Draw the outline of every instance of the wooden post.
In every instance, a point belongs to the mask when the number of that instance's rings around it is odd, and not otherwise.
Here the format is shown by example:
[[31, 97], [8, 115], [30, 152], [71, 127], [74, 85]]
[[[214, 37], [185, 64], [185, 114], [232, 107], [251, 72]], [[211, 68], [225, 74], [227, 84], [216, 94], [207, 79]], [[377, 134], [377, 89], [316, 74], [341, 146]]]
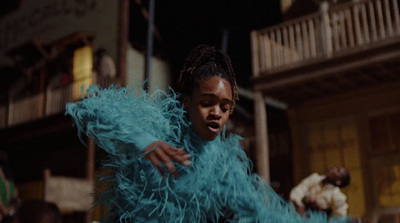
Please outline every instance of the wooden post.
[[392, 0], [392, 10], [394, 11], [395, 25], [397, 33], [398, 34], [400, 34], [400, 22], [399, 9], [398, 5], [397, 0]]
[[[88, 181], [94, 182], [95, 180], [95, 144], [93, 140], [94, 139], [88, 139], [87, 164], [86, 177]], [[93, 211], [91, 208], [86, 214], [86, 223], [88, 223], [92, 222], [93, 215]]]
[[145, 82], [144, 85], [144, 89], [147, 91], [151, 90], [150, 89], [151, 75], [150, 77], [151, 64], [151, 60], [153, 53], [153, 34], [154, 20], [154, 16], [155, 0], [150, 0], [148, 8], [149, 8], [148, 24], [147, 41], [147, 45], [145, 58], [144, 75]]
[[266, 182], [270, 182], [269, 153], [269, 146], [267, 122], [267, 115], [265, 102], [263, 94], [260, 92], [255, 92], [255, 118], [256, 140], [256, 162], [257, 170], [259, 174]]
[[87, 157], [87, 163], [86, 167], [87, 167], [86, 173], [86, 178], [91, 181], [94, 181], [95, 165], [95, 145], [93, 139], [88, 139]]
[[8, 106], [7, 111], [7, 125], [8, 127], [12, 125], [14, 125], [14, 105], [15, 101], [13, 99], [9, 98]]
[[322, 2], [320, 7], [322, 18], [322, 23], [324, 30], [323, 35], [324, 33], [324, 37], [323, 40], [325, 40], [324, 43], [325, 54], [326, 54], [328, 58], [332, 56], [333, 49], [332, 48], [332, 32], [330, 23], [330, 19], [328, 11], [329, 5], [329, 3], [325, 1], [323, 2]]
[[372, 38], [373, 41], [377, 41], [378, 39], [377, 28], [375, 14], [375, 10], [374, 6], [372, 2], [370, 2], [368, 3], [369, 13], [369, 18], [371, 22], [370, 21], [371, 26]]
[[45, 168], [44, 171], [44, 178], [45, 182], [49, 177], [50, 179], [51, 174], [51, 170], [49, 168]]
[[300, 24], [298, 23], [296, 23], [295, 26], [296, 45], [296, 49], [298, 53], [298, 58], [299, 60], [303, 60], [304, 56], [303, 49], [303, 40], [301, 35]]
[[127, 79], [127, 74], [126, 76], [127, 68], [127, 52], [129, 33], [129, 0], [120, 0], [119, 12], [120, 16], [119, 21], [119, 37], [120, 35], [119, 42], [118, 69], [120, 77], [120, 82], [121, 86], [122, 86], [126, 85]]
[[316, 45], [316, 40], [315, 36], [314, 23], [313, 19], [309, 19], [307, 23], [309, 31], [310, 50], [310, 56], [311, 58], [315, 58], [317, 56]]
[[[255, 120], [256, 142], [256, 154], [257, 158], [256, 161], [257, 170], [259, 174], [266, 182], [270, 182], [269, 159], [269, 148], [268, 143], [266, 106], [263, 94], [260, 92], [255, 92]], [[259, 60], [260, 58], [259, 54], [259, 50], [264, 50], [259, 48], [258, 38], [256, 30], [251, 32], [252, 60], [252, 68], [253, 76], [256, 77], [260, 75], [260, 64]]]
[[260, 54], [259, 49], [258, 36], [257, 31], [252, 30], [250, 38], [251, 38], [251, 43], [252, 67], [253, 76], [258, 76], [260, 72], [259, 67], [260, 69]]
[[385, 30], [384, 20], [383, 16], [382, 5], [380, 0], [377, 0], [376, 3], [377, 16], [378, 20], [379, 28], [380, 38], [383, 39], [386, 37]]

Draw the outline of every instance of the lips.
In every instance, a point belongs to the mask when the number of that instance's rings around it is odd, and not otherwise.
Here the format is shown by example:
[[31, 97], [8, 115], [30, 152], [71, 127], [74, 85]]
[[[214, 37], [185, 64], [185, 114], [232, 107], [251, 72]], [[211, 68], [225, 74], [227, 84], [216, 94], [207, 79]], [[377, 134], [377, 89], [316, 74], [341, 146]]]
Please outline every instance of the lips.
[[207, 126], [210, 131], [215, 133], [219, 133], [218, 132], [220, 128], [219, 124], [217, 123], [208, 123]]

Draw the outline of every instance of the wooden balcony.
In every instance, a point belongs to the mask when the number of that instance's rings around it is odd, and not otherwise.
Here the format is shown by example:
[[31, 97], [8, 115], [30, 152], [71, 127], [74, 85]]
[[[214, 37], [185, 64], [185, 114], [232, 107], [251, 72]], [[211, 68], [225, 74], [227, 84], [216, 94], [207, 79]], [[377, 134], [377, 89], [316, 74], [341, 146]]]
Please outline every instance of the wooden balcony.
[[295, 104], [306, 100], [313, 99], [342, 92], [399, 81], [400, 77], [400, 68], [398, 61], [400, 57], [400, 21], [398, 0], [362, 0], [345, 4], [313, 14], [260, 30], [256, 30], [251, 33], [253, 70], [253, 80], [256, 91], [260, 91], [272, 97], [290, 104]]
[[66, 103], [81, 100], [81, 87], [84, 83], [87, 87], [90, 84], [95, 83], [103, 87], [107, 87], [113, 84], [119, 83], [119, 79], [101, 78], [97, 77], [83, 80], [79, 80], [63, 87], [53, 89], [49, 89], [45, 92], [43, 92], [18, 100], [9, 102], [9, 103], [0, 105], [0, 129], [3, 129], [44, 118], [53, 115], [63, 113], [65, 112], [65, 107]]

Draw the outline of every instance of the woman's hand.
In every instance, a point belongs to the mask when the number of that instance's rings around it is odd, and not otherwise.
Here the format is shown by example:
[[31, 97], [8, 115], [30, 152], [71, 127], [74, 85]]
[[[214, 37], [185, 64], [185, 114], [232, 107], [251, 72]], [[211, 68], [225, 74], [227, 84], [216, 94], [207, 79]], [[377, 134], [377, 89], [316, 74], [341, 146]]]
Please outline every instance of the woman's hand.
[[317, 202], [316, 198], [311, 198], [307, 199], [303, 199], [303, 202], [307, 210], [308, 209], [309, 209], [317, 211], [322, 211], [325, 209], [320, 208]]
[[304, 215], [306, 211], [305, 207], [298, 206], [295, 202], [294, 204], [296, 212], [303, 216]]
[[178, 177], [175, 166], [172, 162], [177, 162], [183, 165], [188, 166], [192, 164], [190, 160], [190, 154], [186, 153], [183, 148], [176, 148], [164, 142], [160, 141], [156, 141], [149, 145], [144, 151], [145, 153], [150, 151], [144, 158], [150, 161], [155, 167], [163, 177], [166, 177], [161, 167], [161, 162], [174, 177]]

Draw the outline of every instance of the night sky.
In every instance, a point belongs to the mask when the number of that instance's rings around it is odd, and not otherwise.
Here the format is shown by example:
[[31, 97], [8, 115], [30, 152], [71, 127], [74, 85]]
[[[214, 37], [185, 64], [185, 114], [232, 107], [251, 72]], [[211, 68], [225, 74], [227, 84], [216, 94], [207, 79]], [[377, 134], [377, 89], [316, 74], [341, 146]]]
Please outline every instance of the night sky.
[[[264, 28], [271, 25], [281, 22], [281, 16], [279, 0], [200, 0], [173, 0], [167, 1], [155, 1], [155, 25], [159, 31], [162, 40], [154, 37], [154, 47], [155, 52], [171, 63], [172, 72], [177, 76], [186, 56], [191, 49], [197, 45], [203, 43], [215, 46], [221, 49], [222, 38], [224, 29], [228, 30], [228, 42], [227, 51], [230, 56], [238, 78], [238, 84], [243, 87], [252, 87], [249, 79], [251, 72], [250, 35], [251, 30]], [[131, 40], [134, 46], [146, 47], [147, 23], [141, 13], [138, 5], [133, 1], [131, 1], [131, 12], [130, 29]], [[144, 7], [148, 8], [148, 0], [142, 2]]]

